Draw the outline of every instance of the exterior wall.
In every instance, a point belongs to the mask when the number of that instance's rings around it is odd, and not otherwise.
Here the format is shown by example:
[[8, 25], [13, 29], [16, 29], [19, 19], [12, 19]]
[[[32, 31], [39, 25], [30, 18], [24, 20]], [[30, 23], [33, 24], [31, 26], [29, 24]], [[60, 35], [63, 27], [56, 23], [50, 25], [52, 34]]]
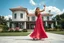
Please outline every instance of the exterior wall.
[[[44, 16], [43, 17], [43, 21], [48, 21], [48, 19], [47, 16]], [[49, 18], [49, 21], [53, 20], [52, 19], [52, 17], [50, 16], [48, 16]]]
[[[45, 21], [47, 21], [47, 16], [42, 16], [42, 20]], [[29, 19], [29, 21], [32, 21], [32, 17], [34, 16], [30, 16]], [[49, 21], [53, 20], [52, 19], [51, 15], [50, 17], [49, 15]], [[35, 15], [35, 20], [36, 22], [37, 18]], [[27, 19], [28, 19], [28, 18], [27, 17]]]
[[43, 21], [47, 21], [47, 16], [43, 16]]
[[52, 19], [52, 16], [49, 16], [49, 21], [53, 20]]
[[[29, 19], [29, 21], [32, 21], [32, 17], [34, 16], [30, 16]], [[37, 18], [35, 15], [35, 22]]]
[[[27, 20], [26, 13], [27, 12], [21, 11], [16, 11], [12, 13], [12, 21], [26, 21]], [[17, 14], [17, 18], [15, 20], [14, 16], [15, 12]], [[20, 14], [23, 13], [23, 18], [20, 17]]]

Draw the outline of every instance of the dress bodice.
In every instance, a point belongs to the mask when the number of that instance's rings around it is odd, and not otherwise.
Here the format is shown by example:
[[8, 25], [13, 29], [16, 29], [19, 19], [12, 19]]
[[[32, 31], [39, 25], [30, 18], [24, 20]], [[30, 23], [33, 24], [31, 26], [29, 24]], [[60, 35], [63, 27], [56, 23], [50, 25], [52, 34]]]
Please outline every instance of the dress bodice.
[[40, 17], [41, 14], [39, 13], [37, 17]]

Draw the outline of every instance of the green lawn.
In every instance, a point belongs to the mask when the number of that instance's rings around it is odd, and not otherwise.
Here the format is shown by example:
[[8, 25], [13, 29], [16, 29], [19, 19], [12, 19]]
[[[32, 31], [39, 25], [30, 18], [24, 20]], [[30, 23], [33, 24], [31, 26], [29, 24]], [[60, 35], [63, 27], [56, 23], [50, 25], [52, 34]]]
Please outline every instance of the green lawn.
[[[0, 36], [25, 36], [29, 35], [32, 31], [33, 30], [28, 30], [28, 32], [0, 32]], [[64, 35], [64, 31], [46, 31], [49, 32], [57, 34], [61, 34]]]
[[60, 34], [64, 35], [64, 31], [46, 31], [49, 32], [59, 34]]
[[27, 32], [0, 32], [0, 36], [26, 36], [30, 34]]

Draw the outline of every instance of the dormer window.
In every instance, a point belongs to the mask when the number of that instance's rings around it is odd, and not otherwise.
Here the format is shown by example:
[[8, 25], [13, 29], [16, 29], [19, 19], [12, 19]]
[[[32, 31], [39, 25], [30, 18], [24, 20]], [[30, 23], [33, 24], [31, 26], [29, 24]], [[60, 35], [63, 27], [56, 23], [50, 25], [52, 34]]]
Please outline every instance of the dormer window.
[[20, 17], [23, 18], [23, 13], [20, 13]]
[[15, 12], [14, 17], [16, 20], [17, 15]]

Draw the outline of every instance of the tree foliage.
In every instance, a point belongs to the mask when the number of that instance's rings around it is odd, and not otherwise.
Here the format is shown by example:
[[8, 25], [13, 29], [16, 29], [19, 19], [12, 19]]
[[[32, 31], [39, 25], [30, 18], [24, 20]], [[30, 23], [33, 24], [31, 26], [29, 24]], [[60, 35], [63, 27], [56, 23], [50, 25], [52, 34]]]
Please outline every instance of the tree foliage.
[[0, 25], [6, 25], [6, 18], [5, 20], [4, 16], [0, 16]]
[[57, 15], [53, 18], [56, 22], [57, 20], [58, 25], [61, 25], [62, 28], [64, 28], [64, 13], [63, 13], [59, 15]]

